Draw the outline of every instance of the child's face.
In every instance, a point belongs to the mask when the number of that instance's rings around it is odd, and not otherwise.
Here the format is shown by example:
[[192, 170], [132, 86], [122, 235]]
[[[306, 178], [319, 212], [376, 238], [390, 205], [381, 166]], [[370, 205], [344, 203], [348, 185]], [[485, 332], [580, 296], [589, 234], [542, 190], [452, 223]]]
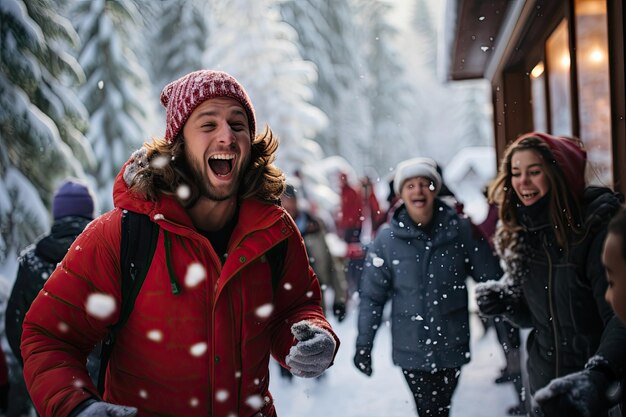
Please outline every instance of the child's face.
[[604, 248], [602, 256], [602, 261], [605, 266], [608, 286], [605, 296], [606, 300], [612, 307], [616, 314], [623, 323], [626, 324], [626, 261], [623, 256], [622, 246], [624, 243], [624, 237], [614, 233], [608, 233], [604, 244]]

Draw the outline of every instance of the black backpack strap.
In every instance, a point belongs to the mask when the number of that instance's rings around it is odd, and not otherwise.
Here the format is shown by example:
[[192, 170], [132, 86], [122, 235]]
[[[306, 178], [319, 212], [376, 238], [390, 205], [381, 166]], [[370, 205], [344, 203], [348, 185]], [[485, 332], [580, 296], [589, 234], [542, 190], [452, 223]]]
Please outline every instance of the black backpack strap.
[[272, 286], [273, 294], [277, 288], [279, 283], [282, 276], [284, 263], [287, 252], [288, 244], [288, 239], [284, 239], [276, 245], [269, 250], [266, 255], [269, 265], [271, 272]]
[[124, 210], [122, 216], [120, 258], [121, 284], [121, 298], [120, 315], [117, 323], [111, 326], [107, 337], [102, 345], [100, 359], [100, 368], [98, 378], [98, 390], [102, 394], [104, 390], [104, 382], [109, 359], [113, 348], [118, 331], [124, 326], [133, 310], [136, 298], [140, 291], [152, 261], [159, 235], [159, 226], [146, 215]]

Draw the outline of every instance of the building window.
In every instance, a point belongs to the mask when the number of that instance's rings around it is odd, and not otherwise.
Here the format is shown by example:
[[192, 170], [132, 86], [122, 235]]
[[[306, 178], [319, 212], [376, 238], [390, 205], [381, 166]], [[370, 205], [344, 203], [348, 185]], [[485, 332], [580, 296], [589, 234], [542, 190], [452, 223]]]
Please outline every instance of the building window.
[[589, 183], [613, 187], [612, 170], [611, 129], [610, 85], [609, 81], [607, 19], [606, 0], [575, 0], [575, 7], [576, 52], [578, 87], [578, 96], [580, 116], [580, 134], [588, 153], [588, 166], [587, 179]]
[[548, 74], [549, 97], [550, 107], [551, 133], [560, 136], [573, 136], [572, 125], [571, 109], [572, 97], [570, 79], [570, 67], [571, 59], [569, 49], [568, 23], [565, 18], [547, 39], [546, 46], [546, 59]]
[[546, 106], [545, 83], [545, 68], [543, 62], [540, 62], [535, 65], [530, 74], [532, 107], [533, 115], [533, 128], [535, 131], [548, 132], [548, 129], [546, 117]]

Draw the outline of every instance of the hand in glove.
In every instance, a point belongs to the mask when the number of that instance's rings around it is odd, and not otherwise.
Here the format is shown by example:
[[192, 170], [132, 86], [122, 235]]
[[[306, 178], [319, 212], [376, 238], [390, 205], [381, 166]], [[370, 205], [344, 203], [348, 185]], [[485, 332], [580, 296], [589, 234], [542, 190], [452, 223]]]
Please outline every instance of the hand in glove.
[[491, 281], [477, 284], [475, 290], [477, 304], [481, 314], [485, 316], [491, 316], [500, 315], [510, 311], [514, 300], [513, 294], [506, 285], [498, 281]]
[[298, 341], [290, 350], [286, 358], [286, 363], [290, 368], [291, 373], [296, 376], [308, 378], [316, 377], [323, 373], [331, 364], [334, 355], [336, 344], [335, 340], [329, 332], [305, 320], [294, 324], [291, 328], [291, 332]]
[[346, 307], [345, 303], [341, 302], [335, 302], [333, 305], [333, 313], [336, 318], [337, 318], [338, 322], [342, 322], [345, 318], [346, 314]]
[[373, 371], [372, 367], [371, 348], [367, 347], [357, 347], [355, 355], [353, 361], [357, 369], [364, 374], [369, 377]]
[[588, 369], [554, 379], [545, 387], [536, 392], [535, 399], [546, 417], [557, 417], [561, 416], [576, 417], [592, 417], [600, 415], [608, 410], [610, 402], [609, 395], [609, 380], [603, 372]]
[[86, 407], [86, 408], [76, 415], [76, 417], [134, 417], [138, 412], [137, 408], [112, 404], [104, 402], [95, 402]]

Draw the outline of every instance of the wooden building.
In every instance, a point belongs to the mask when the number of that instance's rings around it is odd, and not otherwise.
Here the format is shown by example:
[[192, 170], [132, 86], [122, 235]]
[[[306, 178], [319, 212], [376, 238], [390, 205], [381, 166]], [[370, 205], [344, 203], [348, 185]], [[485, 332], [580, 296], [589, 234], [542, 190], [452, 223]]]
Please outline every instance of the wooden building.
[[609, 186], [626, 194], [626, 116], [624, 4], [622, 0], [448, 0], [446, 15], [447, 56], [446, 75], [450, 81], [484, 78], [491, 82], [496, 155], [500, 159], [507, 144], [523, 133], [537, 130], [564, 136], [575, 136], [582, 139], [587, 149], [589, 165], [587, 179], [589, 183]]

